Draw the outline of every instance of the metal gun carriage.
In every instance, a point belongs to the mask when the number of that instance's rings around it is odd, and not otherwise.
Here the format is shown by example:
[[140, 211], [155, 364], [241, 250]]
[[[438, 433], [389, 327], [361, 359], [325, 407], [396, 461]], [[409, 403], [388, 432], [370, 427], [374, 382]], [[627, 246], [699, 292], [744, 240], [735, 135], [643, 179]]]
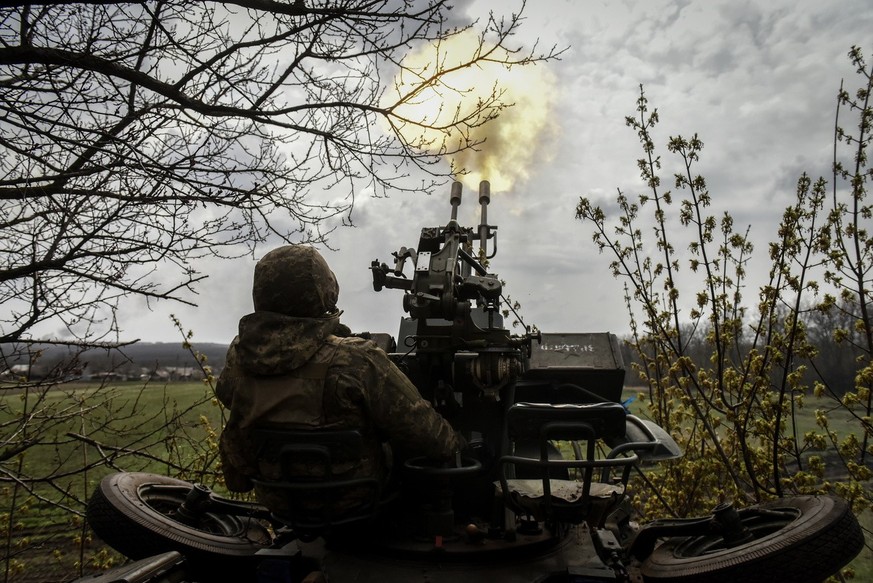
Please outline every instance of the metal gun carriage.
[[[393, 265], [371, 262], [374, 290], [401, 289], [405, 313], [396, 339], [386, 334], [370, 335], [468, 443], [450, 465], [420, 457], [396, 461], [391, 483], [336, 480], [326, 470], [319, 480], [278, 482], [292, 496], [302, 490], [329, 498], [351, 487], [372, 489], [373, 495], [353, 511], [336, 514], [301, 510], [279, 517], [257, 504], [227, 499], [202, 486], [150, 474], [115, 474], [104, 479], [90, 500], [88, 518], [98, 536], [137, 562], [90, 581], [160, 582], [230, 580], [351, 583], [382, 582], [472, 583], [477, 582], [540, 583], [660, 581], [820, 581], [848, 562], [863, 546], [863, 534], [845, 502], [833, 497], [798, 497], [737, 510], [728, 502], [702, 518], [660, 520], [640, 527], [633, 521], [627, 493], [631, 471], [646, 462], [675, 458], [682, 454], [669, 434], [652, 422], [630, 414], [621, 402], [625, 371], [617, 338], [610, 333], [550, 334], [527, 328], [515, 335], [504, 324], [505, 301], [500, 279], [488, 269], [497, 252], [497, 228], [486, 220], [491, 188], [484, 181], [479, 188], [480, 222], [475, 228], [460, 225], [461, 184], [452, 185], [450, 220], [442, 227], [423, 227], [417, 247], [402, 247], [393, 254]], [[307, 456], [328, 468], [337, 457], [354, 455], [361, 436], [354, 431], [265, 430], [261, 447], [281, 461]]]

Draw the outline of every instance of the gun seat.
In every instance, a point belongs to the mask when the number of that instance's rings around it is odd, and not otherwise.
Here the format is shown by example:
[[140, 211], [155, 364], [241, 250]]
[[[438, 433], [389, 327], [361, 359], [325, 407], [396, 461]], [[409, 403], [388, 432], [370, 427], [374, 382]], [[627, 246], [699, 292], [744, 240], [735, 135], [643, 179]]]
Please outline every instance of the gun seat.
[[273, 512], [274, 517], [305, 537], [314, 538], [324, 534], [334, 527], [370, 519], [380, 508], [383, 482], [375, 477], [346, 477], [335, 473], [336, 469], [361, 459], [365, 451], [363, 437], [358, 430], [293, 430], [272, 428], [255, 430], [253, 434], [258, 448], [258, 460], [263, 476], [253, 480], [261, 502]]
[[[508, 508], [514, 512], [541, 520], [575, 523], [587, 522], [594, 526], [601, 526], [610, 512], [622, 500], [632, 465], [638, 461], [637, 455], [625, 450], [597, 458], [597, 445], [599, 440], [624, 436], [627, 415], [623, 406], [617, 403], [567, 404], [516, 403], [509, 408], [506, 418], [508, 439], [513, 443], [535, 441], [539, 446], [539, 457], [532, 457], [513, 454], [500, 457], [498, 491]], [[576, 459], [549, 459], [550, 441], [572, 441]], [[554, 479], [556, 474], [574, 469], [582, 473], [580, 480]], [[522, 469], [528, 474], [534, 473], [538, 478], [516, 479], [515, 475]], [[595, 470], [599, 470], [598, 481], [594, 481]], [[614, 481], [611, 475], [614, 470], [619, 472]]]

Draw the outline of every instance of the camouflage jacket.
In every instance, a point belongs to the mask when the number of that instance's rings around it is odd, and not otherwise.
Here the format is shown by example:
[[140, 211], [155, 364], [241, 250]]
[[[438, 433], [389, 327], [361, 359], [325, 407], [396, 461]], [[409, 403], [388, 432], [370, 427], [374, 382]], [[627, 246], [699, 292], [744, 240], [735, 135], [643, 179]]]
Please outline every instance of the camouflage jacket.
[[[260, 311], [242, 317], [238, 335], [230, 346], [225, 367], [217, 383], [216, 394], [230, 413], [220, 441], [220, 450], [227, 487], [233, 491], [249, 491], [252, 487], [251, 478], [275, 479], [280, 476], [262, 476], [276, 471], [258, 459], [251, 433], [253, 429], [266, 426], [293, 429], [358, 429], [365, 438], [365, 455], [333, 471], [344, 478], [383, 477], [387, 472], [382, 442], [400, 445], [410, 454], [446, 459], [459, 449], [460, 443], [451, 426], [423, 399], [409, 380], [374, 343], [358, 338], [342, 338], [332, 333], [342, 328], [337, 316], [329, 318], [301, 318]], [[274, 498], [274, 493], [255, 491], [267, 506], [273, 507], [265, 498]]]

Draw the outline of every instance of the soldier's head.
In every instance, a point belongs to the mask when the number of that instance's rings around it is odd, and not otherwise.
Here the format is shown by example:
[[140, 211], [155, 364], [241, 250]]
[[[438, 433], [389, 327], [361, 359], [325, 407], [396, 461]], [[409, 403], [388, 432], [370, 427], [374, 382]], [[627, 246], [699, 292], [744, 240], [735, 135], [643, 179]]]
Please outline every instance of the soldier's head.
[[268, 253], [257, 263], [254, 274], [253, 293], [254, 307], [256, 311], [269, 311], [297, 317], [320, 317], [336, 311], [336, 306], [339, 290], [335, 276], [322, 256], [312, 247], [301, 245], [290, 245], [277, 248]]

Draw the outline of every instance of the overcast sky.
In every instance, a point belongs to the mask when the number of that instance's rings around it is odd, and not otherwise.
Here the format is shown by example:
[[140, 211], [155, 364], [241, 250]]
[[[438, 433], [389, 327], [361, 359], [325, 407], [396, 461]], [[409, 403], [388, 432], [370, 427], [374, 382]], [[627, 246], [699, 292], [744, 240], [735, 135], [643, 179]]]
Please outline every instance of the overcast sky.
[[[555, 82], [542, 88], [553, 100], [549, 121], [554, 131], [543, 131], [529, 146], [534, 155], [526, 173], [507, 192], [493, 190], [488, 222], [498, 225], [498, 252], [491, 269], [507, 282], [506, 292], [522, 303], [524, 320], [548, 332], [612, 331], [620, 335], [629, 331], [620, 282], [608, 273], [609, 256], [599, 254], [591, 241], [592, 228], [573, 217], [580, 196], [590, 197], [605, 207], [613, 202], [617, 187], [631, 195], [642, 191], [635, 159], [641, 154], [634, 132], [625, 126], [624, 116], [633, 114], [641, 83], [662, 120], [654, 136], [665, 160], [668, 136], [698, 134], [705, 145], [697, 171], [706, 176], [717, 217], [723, 208], [732, 211], [739, 231], [750, 225], [758, 256], [752, 275], [756, 282], [766, 275], [766, 242], [772, 239], [782, 209], [792, 201], [796, 180], [804, 170], [813, 175], [827, 174], [831, 161], [835, 97], [842, 78], [852, 90], [859, 84], [846, 55], [851, 45], [859, 45], [873, 58], [873, 11], [868, 0], [772, 0], [757, 2], [733, 0], [704, 2], [529, 0], [522, 41], [540, 37], [542, 43], [570, 47], [560, 61], [547, 65]], [[417, 244], [420, 227], [442, 225], [449, 219], [448, 187], [430, 197], [395, 196], [386, 200], [357, 196], [353, 228], [337, 229], [324, 253], [339, 279], [343, 320], [354, 330], [395, 333], [402, 313], [400, 291], [373, 292], [369, 264], [374, 258], [390, 263], [392, 251]], [[175, 313], [197, 342], [229, 342], [236, 333], [238, 318], [252, 310], [250, 291], [254, 260], [247, 258], [213, 265], [196, 301], [197, 309], [168, 303], [147, 309], [140, 301], [131, 301], [121, 314], [123, 337], [154, 341], [178, 340], [168, 314]], [[455, 9], [478, 17], [505, 2], [458, 2]], [[467, 187], [464, 208], [472, 214], [476, 195]], [[667, 183], [673, 169], [668, 163], [663, 170]]]

